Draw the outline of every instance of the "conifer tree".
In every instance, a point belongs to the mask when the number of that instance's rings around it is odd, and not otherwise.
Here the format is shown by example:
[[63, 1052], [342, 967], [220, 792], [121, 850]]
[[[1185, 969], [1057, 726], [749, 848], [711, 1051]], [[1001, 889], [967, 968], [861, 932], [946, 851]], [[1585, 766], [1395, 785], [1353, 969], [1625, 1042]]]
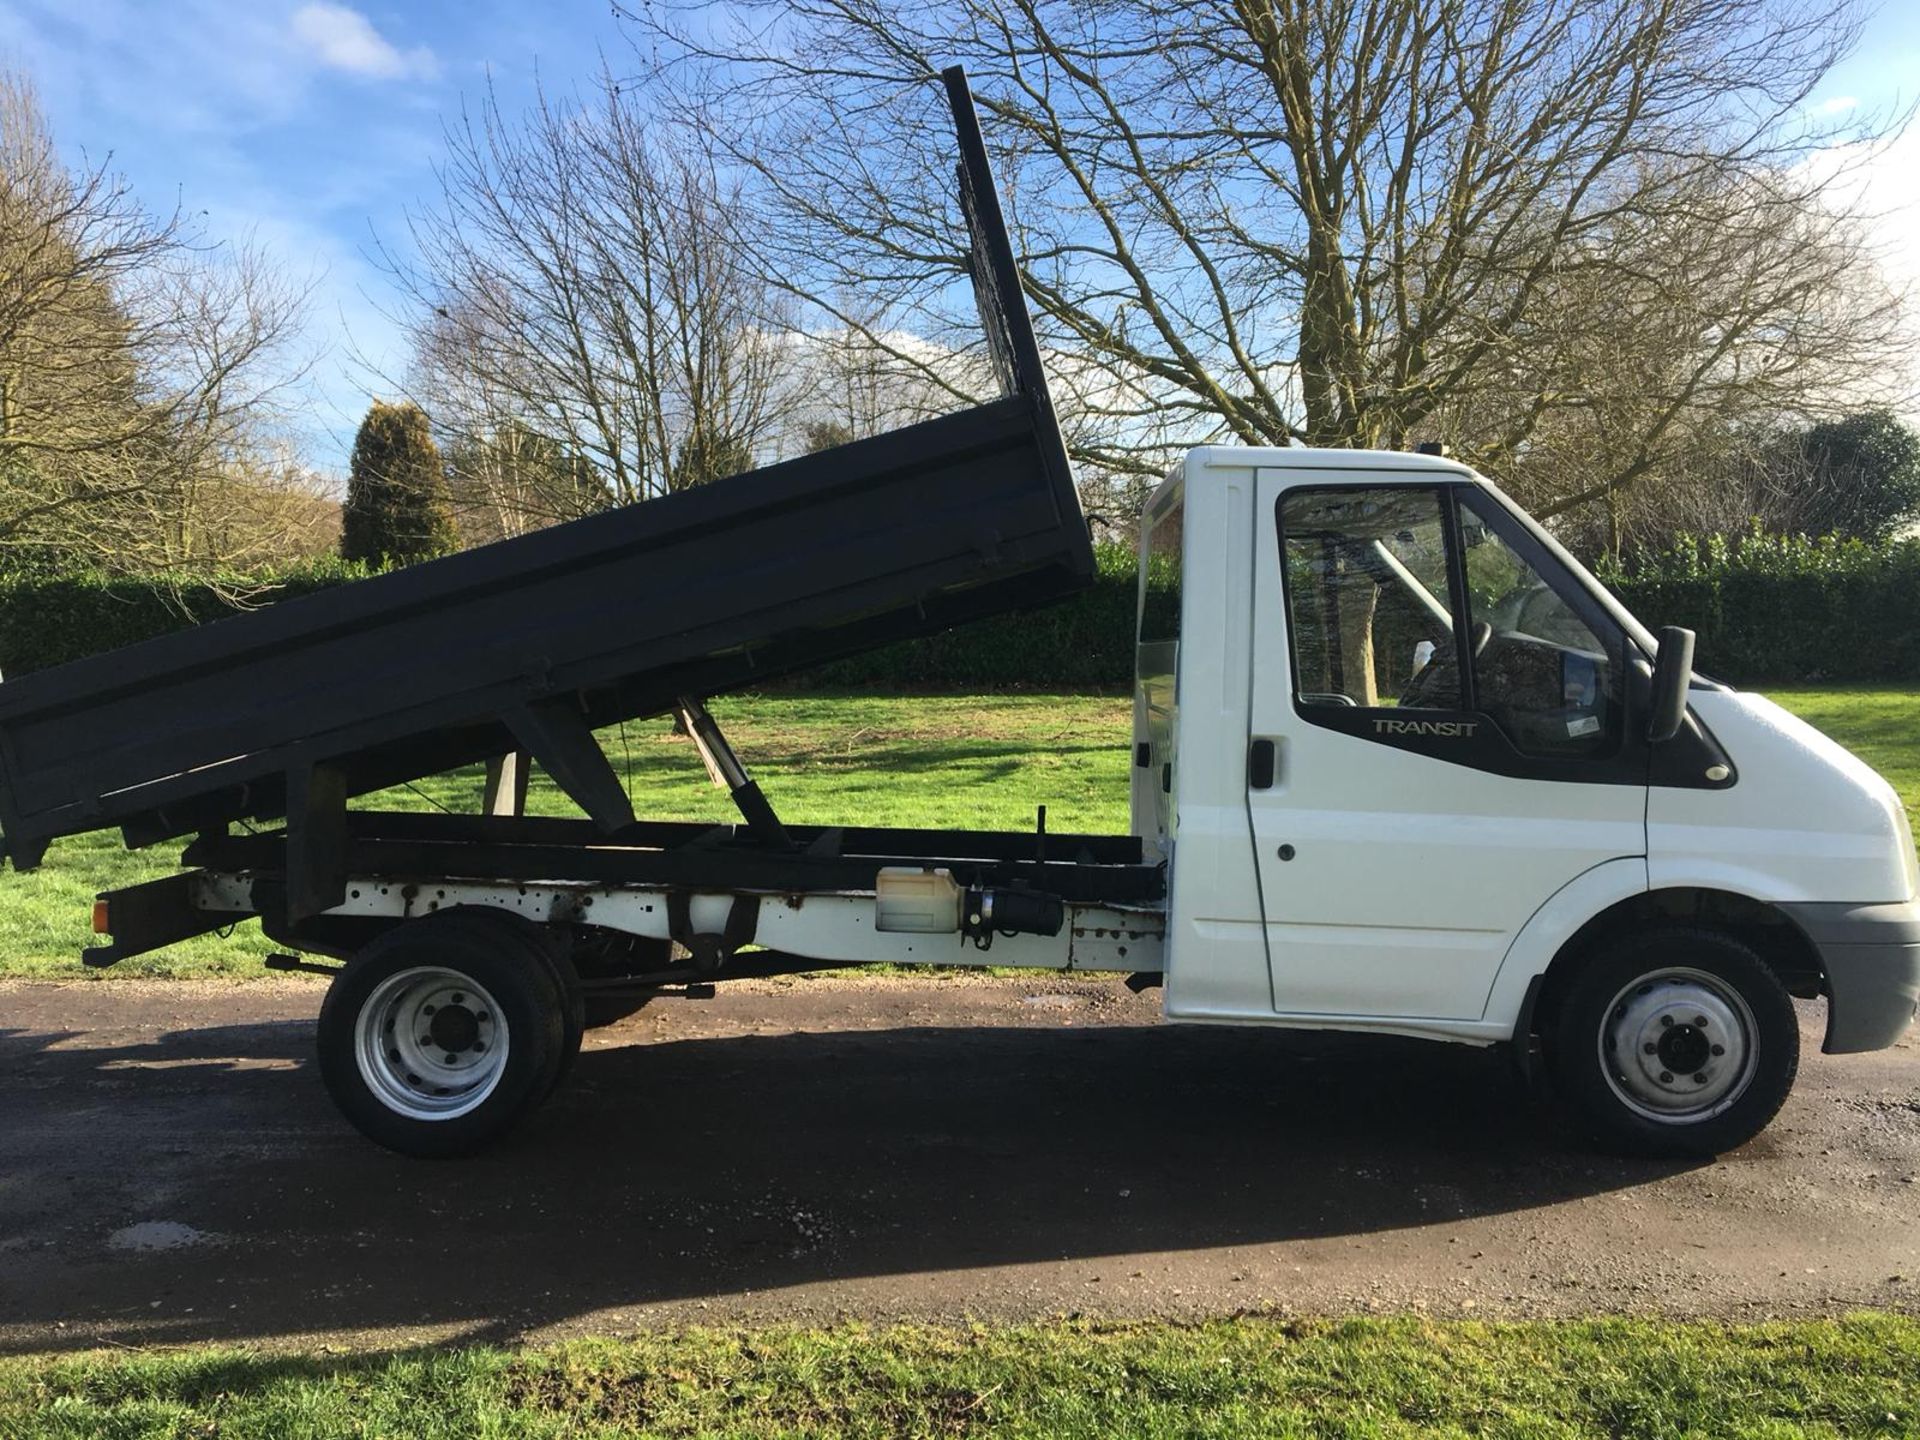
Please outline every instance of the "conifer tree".
[[426, 415], [416, 405], [375, 401], [358, 431], [351, 461], [348, 494], [343, 513], [342, 556], [376, 565], [400, 565], [444, 554], [457, 548], [457, 537], [443, 469]]

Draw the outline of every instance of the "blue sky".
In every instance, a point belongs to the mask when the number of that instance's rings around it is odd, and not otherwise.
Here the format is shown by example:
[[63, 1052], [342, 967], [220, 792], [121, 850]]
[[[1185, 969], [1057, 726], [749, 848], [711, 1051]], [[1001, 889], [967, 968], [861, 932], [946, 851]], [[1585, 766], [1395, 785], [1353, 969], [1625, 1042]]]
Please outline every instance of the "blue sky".
[[313, 338], [324, 352], [313, 373], [306, 449], [313, 464], [340, 471], [374, 380], [354, 359], [355, 351], [398, 373], [406, 358], [386, 316], [388, 287], [372, 255], [374, 235], [405, 245], [405, 212], [431, 193], [444, 124], [492, 80], [509, 111], [530, 99], [536, 78], [564, 89], [594, 74], [603, 51], [617, 63], [626, 47], [603, 0], [429, 0], [357, 5], [311, 0], [0, 0], [0, 63], [31, 75], [63, 151], [75, 162], [109, 157], [153, 209], [182, 205], [215, 241], [255, 235], [297, 275], [314, 275]]
[[[396, 0], [386, 4], [308, 0], [0, 0], [0, 63], [32, 75], [64, 151], [74, 160], [111, 158], [151, 206], [199, 213], [210, 239], [258, 236], [296, 273], [315, 276], [313, 335], [323, 352], [314, 372], [305, 447], [312, 464], [338, 472], [368, 397], [379, 385], [355, 355], [396, 374], [404, 367], [404, 349], [383, 310], [387, 285], [372, 257], [372, 236], [404, 244], [405, 212], [431, 194], [443, 123], [492, 80], [509, 112], [530, 100], [536, 78], [562, 91], [593, 76], [603, 51], [621, 69], [626, 46], [604, 0]], [[1912, 102], [1920, 85], [1920, 3], [1890, 0], [1869, 23], [1866, 41], [1817, 98], [1835, 111]], [[1920, 285], [1920, 126], [1866, 173], [1866, 201], [1887, 215], [1880, 235], [1891, 269]]]

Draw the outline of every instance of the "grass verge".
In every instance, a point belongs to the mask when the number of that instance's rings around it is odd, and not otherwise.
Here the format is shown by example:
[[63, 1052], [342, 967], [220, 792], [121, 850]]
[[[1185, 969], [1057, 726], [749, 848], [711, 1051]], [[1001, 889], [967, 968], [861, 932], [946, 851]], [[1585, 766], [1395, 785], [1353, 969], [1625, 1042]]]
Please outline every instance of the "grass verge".
[[[1043, 802], [1053, 831], [1112, 832], [1128, 828], [1130, 700], [1108, 695], [916, 696], [742, 696], [715, 701], [713, 709], [783, 815], [794, 822], [1026, 829]], [[82, 978], [77, 953], [85, 943], [93, 894], [170, 873], [176, 858], [167, 846], [130, 854], [111, 832], [58, 841], [36, 873], [0, 876], [0, 977]], [[1853, 748], [1895, 783], [1920, 828], [1920, 694], [1909, 689], [1773, 690], [1772, 697]], [[662, 720], [603, 731], [602, 742], [646, 817], [727, 822], [737, 818], [724, 794], [711, 786], [689, 743]], [[203, 937], [114, 967], [107, 975], [123, 977], [252, 978], [265, 974], [258, 961], [274, 947], [249, 922], [230, 937]], [[475, 810], [483, 787], [479, 769], [470, 767], [358, 802], [371, 808]], [[570, 802], [537, 773], [528, 806], [536, 814], [573, 814]]]
[[1842, 1319], [1735, 1325], [1631, 1319], [1501, 1324], [1413, 1319], [1300, 1322], [1245, 1318], [1203, 1324], [1053, 1325], [959, 1331], [920, 1327], [681, 1332], [621, 1341], [583, 1341], [525, 1353], [479, 1348], [342, 1358], [210, 1349], [139, 1355], [104, 1353], [0, 1362], [0, 1433], [17, 1440], [80, 1436], [363, 1437], [568, 1436], [1407, 1436], [1646, 1437], [1912, 1436], [1920, 1426], [1920, 1319], [1863, 1313]]

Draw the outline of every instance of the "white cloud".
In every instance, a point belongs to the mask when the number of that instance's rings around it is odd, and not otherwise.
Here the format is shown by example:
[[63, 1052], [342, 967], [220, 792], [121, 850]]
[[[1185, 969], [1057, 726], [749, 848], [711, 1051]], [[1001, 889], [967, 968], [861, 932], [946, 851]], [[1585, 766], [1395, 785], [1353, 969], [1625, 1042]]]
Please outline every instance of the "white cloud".
[[1855, 212], [1867, 221], [1881, 266], [1899, 287], [1913, 290], [1920, 301], [1920, 126], [1910, 127], [1890, 140], [1849, 142], [1818, 151], [1805, 162], [1809, 173], [1827, 183], [1829, 198], [1836, 206]]
[[1812, 108], [1815, 114], [1829, 117], [1847, 113], [1859, 108], [1861, 101], [1854, 95], [1839, 95], [1816, 103]]
[[[1836, 207], [1856, 213], [1866, 224], [1868, 242], [1877, 265], [1901, 303], [1908, 329], [1920, 340], [1920, 126], [1910, 126], [1892, 139], [1876, 142], [1862, 141], [1837, 145], [1816, 153], [1805, 163], [1810, 174], [1829, 183], [1829, 199]], [[1909, 424], [1920, 426], [1920, 366], [1910, 365], [1903, 381], [1907, 399], [1895, 406]], [[1888, 378], [1902, 384], [1902, 376]]]
[[423, 46], [403, 52], [385, 38], [364, 14], [347, 6], [319, 1], [303, 5], [292, 17], [293, 34], [321, 65], [364, 78], [378, 79], [433, 78], [438, 72], [438, 63], [431, 50]]

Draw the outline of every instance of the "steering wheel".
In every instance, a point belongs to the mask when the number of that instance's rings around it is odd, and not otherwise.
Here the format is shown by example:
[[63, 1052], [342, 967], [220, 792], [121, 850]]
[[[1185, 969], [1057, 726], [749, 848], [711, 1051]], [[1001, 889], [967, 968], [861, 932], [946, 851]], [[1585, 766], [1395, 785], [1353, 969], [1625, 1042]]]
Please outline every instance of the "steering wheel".
[[[1414, 676], [1400, 697], [1400, 706], [1431, 707], [1433, 695], [1458, 668], [1455, 648], [1450, 645], [1436, 650], [1431, 660]], [[1477, 660], [1494, 636], [1491, 625], [1483, 621], [1474, 623], [1469, 633], [1469, 655]], [[1459, 689], [1455, 684], [1456, 704]]]

